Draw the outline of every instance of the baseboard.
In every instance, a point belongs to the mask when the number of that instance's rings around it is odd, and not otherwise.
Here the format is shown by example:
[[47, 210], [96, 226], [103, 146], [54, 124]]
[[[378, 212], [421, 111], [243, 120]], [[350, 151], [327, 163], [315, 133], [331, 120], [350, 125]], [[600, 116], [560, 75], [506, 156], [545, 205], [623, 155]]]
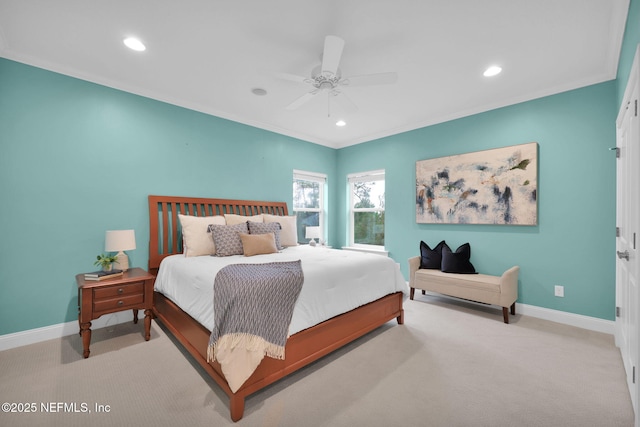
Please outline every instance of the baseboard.
[[585, 329], [614, 335], [615, 331], [615, 322], [607, 320], [571, 313], [550, 309], [524, 304], [516, 303], [516, 313], [524, 315], [543, 319]]
[[[516, 312], [519, 314], [539, 318], [585, 329], [615, 335], [615, 322], [571, 313], [524, 304], [516, 303]], [[65, 323], [59, 324], [0, 336], [0, 351], [6, 350], [52, 339], [61, 338], [68, 335], [77, 334], [79, 330], [77, 320]], [[128, 322], [133, 320], [133, 314], [132, 310], [128, 310], [103, 316], [92, 322], [92, 330], [116, 324]]]
[[[79, 333], [78, 320], [19, 332], [0, 336], [0, 351], [6, 350], [48, 340], [60, 338]], [[125, 311], [105, 315], [93, 321], [91, 328], [96, 329], [105, 327], [111, 325], [133, 321], [133, 310]]]
[[[526, 304], [516, 303], [516, 313], [520, 315], [524, 315], [573, 326], [588, 330], [615, 335], [615, 322], [607, 320], [566, 312]], [[441, 297], [458, 299], [458, 298], [429, 291], [426, 294], [436, 295]], [[474, 302], [466, 300], [475, 304], [483, 304]]]

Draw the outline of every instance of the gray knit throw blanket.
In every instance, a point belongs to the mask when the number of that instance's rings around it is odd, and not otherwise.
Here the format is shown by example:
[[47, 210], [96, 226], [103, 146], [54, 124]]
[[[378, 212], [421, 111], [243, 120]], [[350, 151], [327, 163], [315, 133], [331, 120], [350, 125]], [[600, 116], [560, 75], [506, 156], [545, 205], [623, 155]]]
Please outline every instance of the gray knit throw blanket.
[[216, 360], [216, 346], [221, 345], [233, 348], [238, 346], [251, 350], [264, 350], [264, 355], [278, 359], [285, 359], [284, 349], [295, 304], [302, 288], [304, 278], [300, 260], [289, 262], [276, 262], [260, 264], [235, 264], [224, 267], [217, 273], [214, 283], [214, 327], [209, 341], [208, 361]]

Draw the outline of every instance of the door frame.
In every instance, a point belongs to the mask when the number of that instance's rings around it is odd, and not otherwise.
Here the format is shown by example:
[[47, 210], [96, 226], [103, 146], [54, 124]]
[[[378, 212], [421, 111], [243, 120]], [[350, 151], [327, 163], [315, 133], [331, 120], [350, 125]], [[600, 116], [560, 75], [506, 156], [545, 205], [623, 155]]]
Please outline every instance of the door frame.
[[626, 85], [624, 96], [616, 122], [616, 208], [616, 300], [615, 341], [621, 352], [626, 375], [626, 380], [635, 413], [635, 426], [639, 427], [639, 398], [640, 392], [638, 375], [640, 350], [639, 321], [640, 294], [638, 290], [640, 270], [640, 259], [637, 247], [640, 243], [635, 241], [640, 238], [640, 177], [637, 172], [640, 168], [640, 78], [640, 44], [636, 50], [630, 75]]

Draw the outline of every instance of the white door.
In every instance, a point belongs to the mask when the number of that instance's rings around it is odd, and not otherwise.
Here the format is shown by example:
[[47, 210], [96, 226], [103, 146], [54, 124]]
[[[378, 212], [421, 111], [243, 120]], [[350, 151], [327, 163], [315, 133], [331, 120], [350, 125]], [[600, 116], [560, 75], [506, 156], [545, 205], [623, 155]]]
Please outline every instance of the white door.
[[637, 250], [640, 228], [640, 120], [638, 116], [640, 92], [639, 57], [637, 52], [627, 86], [623, 103], [617, 119], [617, 216], [616, 221], [617, 229], [616, 250], [616, 312], [615, 333], [616, 343], [620, 348], [627, 377], [627, 382], [636, 415], [636, 425], [638, 425], [638, 364], [639, 344], [638, 307], [640, 303], [638, 289], [639, 259]]

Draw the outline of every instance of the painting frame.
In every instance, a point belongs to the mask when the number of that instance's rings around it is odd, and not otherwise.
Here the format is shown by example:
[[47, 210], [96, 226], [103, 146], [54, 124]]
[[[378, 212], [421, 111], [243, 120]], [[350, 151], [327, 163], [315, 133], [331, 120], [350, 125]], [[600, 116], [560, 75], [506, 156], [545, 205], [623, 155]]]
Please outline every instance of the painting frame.
[[416, 222], [420, 224], [481, 224], [534, 226], [538, 224], [538, 142], [528, 143], [416, 161]]

